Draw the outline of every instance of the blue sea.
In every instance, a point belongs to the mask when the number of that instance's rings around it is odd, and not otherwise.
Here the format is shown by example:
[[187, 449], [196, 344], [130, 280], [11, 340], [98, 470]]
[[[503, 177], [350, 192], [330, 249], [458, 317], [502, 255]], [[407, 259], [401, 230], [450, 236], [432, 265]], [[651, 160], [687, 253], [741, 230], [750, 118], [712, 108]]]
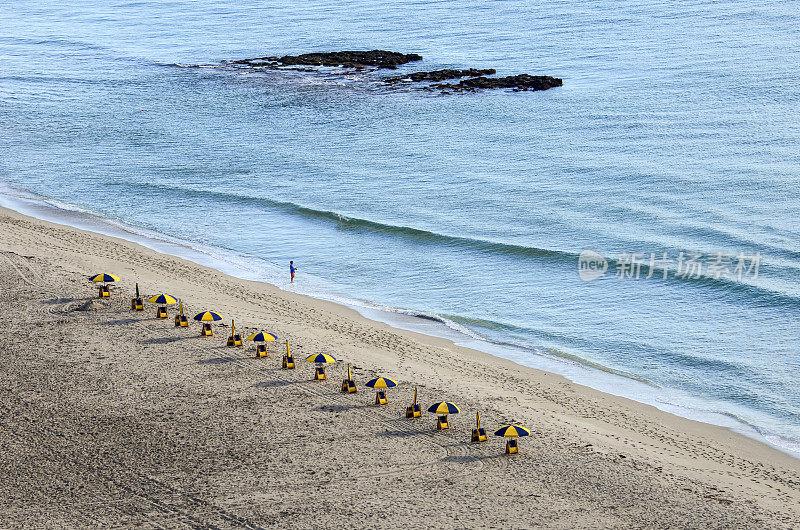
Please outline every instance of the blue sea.
[[[435, 334], [692, 418], [726, 426], [800, 455], [800, 12], [792, 2], [401, 1], [224, 2], [211, 0], [99, 2], [16, 0], [0, 9], [0, 203], [38, 216], [119, 235], [244, 276], [356, 307], [369, 317]], [[496, 67], [499, 76], [525, 73], [563, 77], [563, 86], [540, 92], [489, 91], [459, 95], [385, 86], [380, 78], [419, 70]], [[262, 71], [225, 66], [223, 61], [303, 52], [372, 49], [419, 53], [425, 60], [390, 71]], [[288, 284], [288, 260], [299, 266], [297, 283]]]

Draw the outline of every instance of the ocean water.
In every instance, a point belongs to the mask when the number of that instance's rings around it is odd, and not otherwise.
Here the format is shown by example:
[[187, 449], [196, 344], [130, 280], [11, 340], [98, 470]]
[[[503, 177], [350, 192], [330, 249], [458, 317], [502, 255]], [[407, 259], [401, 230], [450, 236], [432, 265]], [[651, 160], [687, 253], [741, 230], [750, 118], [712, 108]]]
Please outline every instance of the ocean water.
[[[790, 452], [800, 453], [800, 118], [800, 12], [789, 2], [574, 2], [328, 1], [260, 3], [201, 1], [87, 3], [14, 0], [0, 9], [0, 173], [4, 203], [51, 218], [124, 234], [281, 287], [350, 303], [372, 317], [431, 332], [691, 417], [730, 426]], [[563, 87], [541, 92], [498, 91], [453, 95], [383, 86], [380, 76], [447, 67], [497, 68], [499, 74], [532, 73], [564, 78]], [[386, 49], [424, 55], [424, 61], [392, 72], [257, 71], [224, 67], [222, 60], [341, 49]], [[579, 256], [588, 249], [607, 259], [605, 274], [589, 282], [579, 275]], [[287, 285], [289, 259], [300, 267], [297, 284]], [[669, 262], [651, 270], [649, 259], [666, 255]]]

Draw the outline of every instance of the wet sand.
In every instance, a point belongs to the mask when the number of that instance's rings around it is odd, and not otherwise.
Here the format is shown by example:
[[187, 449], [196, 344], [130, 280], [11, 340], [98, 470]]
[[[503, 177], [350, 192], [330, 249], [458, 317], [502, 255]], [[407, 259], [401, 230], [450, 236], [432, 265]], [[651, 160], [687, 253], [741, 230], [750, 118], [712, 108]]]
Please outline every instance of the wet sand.
[[[0, 309], [6, 326], [0, 358], [0, 527], [342, 527], [643, 528], [800, 528], [800, 461], [729, 430], [673, 416], [652, 407], [576, 385], [559, 376], [363, 318], [349, 308], [240, 279], [121, 240], [36, 220], [4, 209], [0, 213]], [[241, 348], [226, 348], [227, 325], [217, 325], [215, 338], [200, 337], [197, 323], [184, 330], [154, 318], [155, 307], [147, 302], [145, 313], [130, 312], [130, 300], [137, 280], [145, 296], [164, 291], [183, 298], [187, 314], [211, 308], [235, 320], [243, 336], [262, 328], [290, 341], [299, 363], [296, 371], [281, 370], [282, 342], [269, 344], [270, 359], [255, 359], [252, 342]], [[504, 440], [492, 436], [482, 445], [468, 443], [477, 409], [488, 431], [513, 420], [534, 429], [534, 435], [520, 440], [520, 455], [504, 456]], [[436, 432], [433, 413], [412, 421], [403, 417], [417, 384], [423, 410], [434, 401], [450, 400], [462, 407], [449, 432]], [[123, 277], [108, 300], [98, 300], [86, 277], [105, 270]], [[389, 406], [374, 407], [374, 392], [362, 384], [376, 374], [394, 378], [400, 386], [389, 390]], [[328, 382], [312, 382], [313, 366], [301, 359], [321, 351], [342, 361], [328, 369]], [[360, 392], [348, 396], [338, 391], [348, 363], [353, 365]]]

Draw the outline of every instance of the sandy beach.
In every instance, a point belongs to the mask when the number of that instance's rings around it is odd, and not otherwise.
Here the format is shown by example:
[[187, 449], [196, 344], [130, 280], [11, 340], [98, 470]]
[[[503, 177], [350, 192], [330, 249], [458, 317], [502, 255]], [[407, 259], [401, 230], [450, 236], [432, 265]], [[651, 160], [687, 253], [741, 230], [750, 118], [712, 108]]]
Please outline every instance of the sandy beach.
[[[684, 419], [483, 353], [365, 319], [349, 308], [280, 290], [272, 285], [246, 281], [128, 242], [37, 220], [6, 210], [0, 212], [2, 340], [0, 400], [0, 498], [0, 528], [82, 527], [199, 528], [333, 527], [578, 528], [800, 528], [800, 461], [760, 443], [722, 428]], [[136, 281], [146, 297], [163, 291], [183, 298], [187, 315], [210, 308], [226, 316], [213, 338], [201, 337], [195, 321], [185, 330], [154, 318], [155, 307], [147, 302], [143, 314], [129, 311]], [[533, 435], [520, 441], [520, 455], [504, 456], [504, 440], [491, 436], [487, 443], [470, 445], [470, 434], [478, 409], [488, 431], [512, 421], [533, 428]], [[453, 401], [461, 407], [448, 433], [435, 431], [436, 415], [425, 412], [419, 421], [403, 417], [416, 385], [423, 410], [437, 400]], [[256, 359], [252, 342], [235, 349], [224, 345], [232, 317], [243, 336], [263, 328], [281, 339], [269, 345], [270, 359]], [[374, 406], [374, 392], [362, 383], [379, 374], [398, 380], [386, 407]], [[328, 382], [312, 382], [313, 365], [301, 361], [310, 353], [330, 353], [341, 361], [328, 369]], [[87, 275], [109, 271], [122, 277], [107, 300], [98, 300]], [[282, 343], [288, 338], [299, 363], [295, 371], [281, 370]], [[350, 362], [360, 391], [348, 396], [338, 391]]]

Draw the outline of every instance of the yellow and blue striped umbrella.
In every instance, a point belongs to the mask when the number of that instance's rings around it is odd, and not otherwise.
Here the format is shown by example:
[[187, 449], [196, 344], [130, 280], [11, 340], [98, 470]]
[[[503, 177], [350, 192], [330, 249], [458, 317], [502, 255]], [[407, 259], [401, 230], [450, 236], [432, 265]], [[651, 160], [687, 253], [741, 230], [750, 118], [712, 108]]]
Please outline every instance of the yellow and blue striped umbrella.
[[377, 389], [382, 389], [389, 388], [397, 386], [397, 382], [389, 378], [377, 377], [367, 382], [365, 386]]
[[277, 339], [276, 335], [262, 331], [262, 332], [255, 333], [246, 338], [250, 341], [266, 342], [278, 340]]
[[494, 434], [496, 436], [501, 436], [510, 438], [514, 438], [524, 436], [528, 436], [532, 433], [530, 430], [522, 426], [514, 424], [509, 424], [511, 425], [506, 425], [498, 429]]
[[313, 354], [306, 358], [306, 362], [321, 363], [334, 363], [338, 361], [335, 358], [327, 354]]
[[460, 410], [454, 403], [450, 402], [439, 402], [435, 403], [428, 408], [428, 411], [433, 413], [446, 415], [447, 414], [455, 414], [460, 412]]
[[164, 293], [154, 296], [149, 299], [149, 302], [162, 305], [173, 304], [177, 303], [178, 300], [172, 296]]
[[89, 277], [90, 281], [97, 283], [103, 282], [104, 283], [119, 281], [120, 277], [112, 274], [104, 273]]
[[218, 321], [223, 319], [222, 315], [213, 311], [205, 311], [200, 313], [199, 313], [193, 317], [196, 321], [207, 322]]

